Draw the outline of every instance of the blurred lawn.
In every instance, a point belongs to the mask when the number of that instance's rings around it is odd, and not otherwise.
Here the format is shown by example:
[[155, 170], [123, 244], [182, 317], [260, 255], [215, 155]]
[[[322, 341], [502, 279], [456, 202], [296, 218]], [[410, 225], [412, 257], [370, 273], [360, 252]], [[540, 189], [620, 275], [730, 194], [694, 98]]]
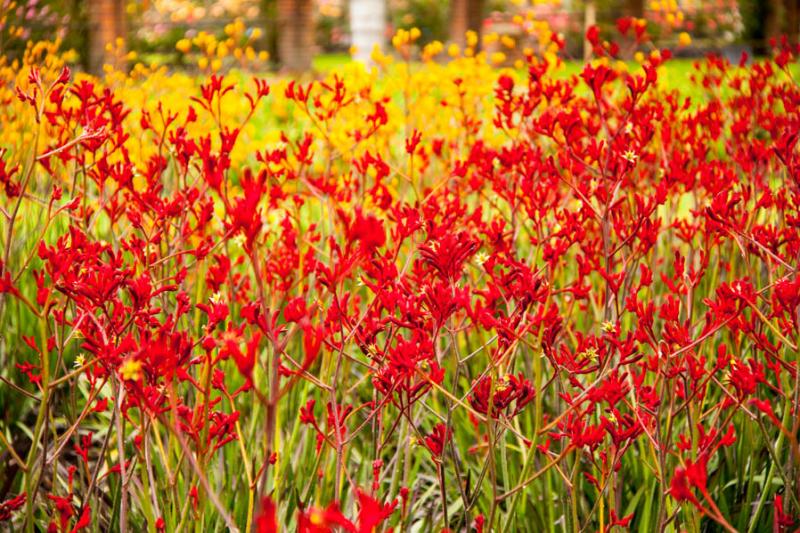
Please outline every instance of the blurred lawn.
[[339, 67], [352, 61], [350, 55], [346, 53], [331, 53], [329, 54], [320, 54], [315, 57], [312, 62], [312, 66], [314, 70], [327, 73]]
[[[688, 94], [697, 92], [690, 83], [689, 76], [693, 69], [692, 65], [697, 59], [677, 58], [667, 62], [664, 67], [665, 76], [663, 80], [665, 89], [676, 89]], [[351, 62], [351, 58], [348, 53], [342, 52], [338, 53], [328, 53], [315, 56], [312, 62], [313, 71], [323, 74], [327, 74]], [[564, 78], [574, 75], [580, 75], [584, 62], [579, 60], [569, 60], [564, 62], [564, 67], [555, 73], [555, 77]], [[147, 64], [169, 64], [174, 60], [174, 56], [169, 54], [144, 54], [141, 59]], [[635, 62], [629, 60], [628, 64], [632, 72], [636, 72], [641, 67]], [[800, 73], [800, 69], [794, 64], [793, 72]], [[186, 63], [192, 65], [192, 60]]]
[[[667, 89], [678, 89], [682, 91], [690, 90], [689, 76], [692, 70], [692, 65], [696, 59], [679, 58], [668, 61], [665, 65], [666, 76], [664, 80]], [[321, 73], [328, 73], [352, 61], [349, 55], [345, 53], [333, 53], [329, 54], [321, 54], [315, 57], [312, 63], [314, 70]], [[580, 75], [584, 63], [580, 60], [569, 60], [564, 62], [564, 67], [556, 73], [556, 77], [564, 78], [574, 75]], [[630, 60], [628, 64], [632, 72], [640, 68], [636, 62]]]
[[[677, 90], [685, 96], [691, 96], [694, 104], [706, 97], [703, 89], [691, 82], [690, 77], [694, 70], [693, 65], [696, 61], [703, 61], [702, 57], [695, 58], [673, 58], [668, 61], [659, 69], [660, 79], [660, 87], [667, 90]], [[317, 55], [313, 61], [313, 70], [323, 74], [327, 74], [353, 61], [347, 53], [332, 53]], [[554, 73], [555, 78], [566, 78], [573, 75], [580, 76], [584, 64], [583, 60], [567, 60], [559, 71]], [[792, 75], [796, 79], [800, 79], [800, 64], [793, 63], [788, 66]], [[641, 71], [641, 65], [633, 61], [627, 61], [630, 72], [635, 73]], [[723, 96], [728, 95], [730, 91], [727, 87], [723, 87], [722, 92]]]

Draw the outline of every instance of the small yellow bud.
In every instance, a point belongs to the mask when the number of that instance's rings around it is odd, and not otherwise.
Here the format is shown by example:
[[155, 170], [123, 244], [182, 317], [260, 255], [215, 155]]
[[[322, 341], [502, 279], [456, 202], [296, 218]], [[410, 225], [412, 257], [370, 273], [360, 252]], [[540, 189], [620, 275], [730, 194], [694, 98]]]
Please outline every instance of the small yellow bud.
[[192, 45], [189, 39], [184, 38], [179, 40], [176, 44], [176, 49], [182, 53], [187, 54], [191, 49]]
[[142, 364], [139, 360], [128, 359], [120, 366], [119, 373], [122, 379], [126, 381], [138, 381], [141, 377]]
[[500, 52], [494, 52], [493, 54], [492, 52], [490, 59], [492, 64], [497, 65], [504, 63], [506, 59], [506, 55], [504, 53]]
[[638, 156], [635, 152], [631, 150], [627, 150], [622, 156], [625, 160], [632, 164], [636, 162]]
[[516, 46], [516, 41], [511, 37], [507, 35], [505, 35], [501, 37], [501, 43], [507, 48], [512, 49]]

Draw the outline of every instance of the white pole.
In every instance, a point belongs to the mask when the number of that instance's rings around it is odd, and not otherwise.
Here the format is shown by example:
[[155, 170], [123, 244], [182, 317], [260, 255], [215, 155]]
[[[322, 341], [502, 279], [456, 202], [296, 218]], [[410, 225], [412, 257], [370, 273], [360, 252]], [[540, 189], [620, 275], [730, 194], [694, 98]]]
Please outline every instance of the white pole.
[[352, 44], [355, 48], [354, 59], [369, 64], [371, 54], [375, 45], [383, 48], [385, 38], [386, 18], [386, 9], [385, 0], [350, 0], [349, 6], [350, 14], [350, 27], [352, 39]]

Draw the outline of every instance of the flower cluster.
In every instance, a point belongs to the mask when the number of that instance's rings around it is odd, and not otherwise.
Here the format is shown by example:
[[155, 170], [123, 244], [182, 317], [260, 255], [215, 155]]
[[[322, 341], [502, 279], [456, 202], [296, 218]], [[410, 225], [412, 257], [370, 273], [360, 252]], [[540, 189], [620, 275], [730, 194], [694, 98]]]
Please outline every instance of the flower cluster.
[[[616, 60], [620, 48], [591, 29], [587, 35], [597, 57], [570, 76], [550, 44], [526, 52], [522, 69], [496, 69], [487, 54], [474, 51], [437, 64], [428, 48], [421, 63], [412, 62], [414, 31], [395, 38], [404, 62], [382, 59], [371, 69], [352, 63], [328, 75], [291, 80], [216, 74], [196, 82], [190, 76], [142, 67], [98, 79], [70, 72], [51, 44], [31, 48], [22, 63], [0, 66], [0, 222], [0, 375], [2, 381], [0, 518], [14, 529], [176, 531], [191, 527], [231, 531], [538, 530], [791, 530], [798, 526], [800, 282], [796, 268], [800, 255], [800, 89], [795, 82], [797, 48], [778, 42], [773, 57], [735, 65], [713, 55], [692, 65], [691, 88], [669, 89], [670, 51], [650, 50], [635, 68]], [[630, 19], [617, 25], [645, 50], [648, 36]]]

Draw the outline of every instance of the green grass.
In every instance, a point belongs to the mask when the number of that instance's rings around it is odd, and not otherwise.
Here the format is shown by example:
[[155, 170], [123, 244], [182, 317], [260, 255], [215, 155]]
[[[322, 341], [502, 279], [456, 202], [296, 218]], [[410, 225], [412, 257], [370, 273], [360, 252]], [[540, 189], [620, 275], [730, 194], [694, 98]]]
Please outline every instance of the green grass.
[[315, 71], [327, 73], [337, 69], [353, 61], [349, 54], [345, 53], [328, 53], [316, 55], [312, 61], [312, 67]]

